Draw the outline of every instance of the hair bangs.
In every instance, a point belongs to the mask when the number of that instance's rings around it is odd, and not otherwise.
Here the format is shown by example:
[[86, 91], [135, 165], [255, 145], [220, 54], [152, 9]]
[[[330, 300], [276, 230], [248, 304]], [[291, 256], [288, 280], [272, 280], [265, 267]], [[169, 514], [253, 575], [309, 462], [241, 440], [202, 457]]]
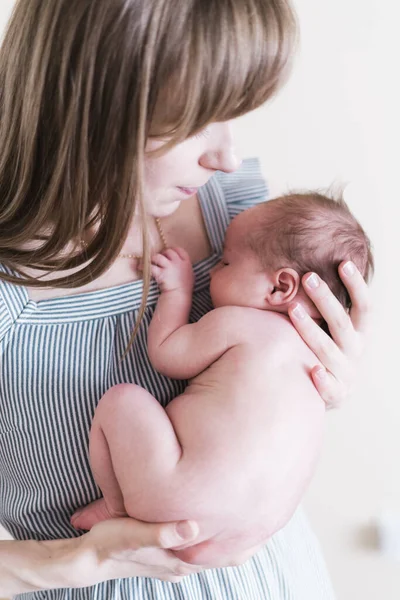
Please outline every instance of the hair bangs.
[[[37, 277], [22, 274], [25, 267], [49, 273], [74, 269], [74, 273], [51, 278], [51, 287], [76, 287], [92, 281], [107, 269], [119, 253], [131, 222], [138, 209], [144, 211], [144, 153], [147, 139], [152, 136], [167, 138], [161, 148], [163, 152], [198, 132], [210, 123], [229, 120], [258, 107], [271, 97], [286, 77], [294, 39], [295, 23], [288, 0], [133, 0], [64, 0], [18, 0], [1, 47], [0, 62], [0, 261], [20, 273], [21, 277], [0, 275], [12, 283], [44, 287]], [[144, 256], [150, 256], [145, 230], [143, 244]], [[144, 299], [150, 279], [146, 260]], [[81, 238], [89, 236], [88, 246], [81, 251]], [[80, 249], [65, 256], [63, 251], [72, 246]]]
[[[208, 123], [225, 121], [239, 117], [259, 107], [272, 97], [285, 81], [290, 69], [296, 30], [296, 24], [291, 7], [285, 0], [267, 3], [263, 0], [207, 0], [194, 0], [187, 3], [185, 10], [175, 24], [174, 31], [180, 51], [172, 57], [163, 51], [157, 58], [159, 73], [157, 80], [163, 84], [154, 91], [153, 102], [149, 107], [148, 114], [150, 119], [149, 134], [156, 137], [166, 138], [170, 141], [164, 147], [164, 151], [204, 128]], [[176, 48], [176, 44], [169, 44], [172, 51]], [[171, 63], [174, 67], [171, 73]]]

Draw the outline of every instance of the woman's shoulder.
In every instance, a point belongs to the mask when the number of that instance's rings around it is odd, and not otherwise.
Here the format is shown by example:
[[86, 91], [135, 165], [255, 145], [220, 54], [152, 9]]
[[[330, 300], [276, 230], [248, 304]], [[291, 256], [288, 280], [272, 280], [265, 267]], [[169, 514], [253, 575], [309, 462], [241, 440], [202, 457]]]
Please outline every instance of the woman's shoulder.
[[29, 301], [25, 289], [22, 287], [8, 283], [1, 275], [11, 274], [11, 271], [1, 264], [0, 265], [0, 343], [11, 328]]

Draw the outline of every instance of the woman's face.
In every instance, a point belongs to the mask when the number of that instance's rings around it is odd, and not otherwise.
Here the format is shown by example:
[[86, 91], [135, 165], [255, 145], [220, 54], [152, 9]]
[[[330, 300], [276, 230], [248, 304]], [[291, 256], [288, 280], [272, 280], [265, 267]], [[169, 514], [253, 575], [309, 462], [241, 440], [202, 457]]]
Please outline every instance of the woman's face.
[[[232, 124], [229, 122], [212, 123], [200, 133], [175, 146], [164, 155], [156, 157], [147, 154], [145, 160], [145, 201], [148, 213], [157, 217], [167, 216], [175, 211], [181, 203], [195, 194], [199, 188], [206, 184], [215, 171], [233, 172], [240, 166], [241, 161], [236, 152], [232, 132]], [[146, 152], [150, 152], [163, 146], [167, 142], [163, 141], [149, 140], [146, 147]]]

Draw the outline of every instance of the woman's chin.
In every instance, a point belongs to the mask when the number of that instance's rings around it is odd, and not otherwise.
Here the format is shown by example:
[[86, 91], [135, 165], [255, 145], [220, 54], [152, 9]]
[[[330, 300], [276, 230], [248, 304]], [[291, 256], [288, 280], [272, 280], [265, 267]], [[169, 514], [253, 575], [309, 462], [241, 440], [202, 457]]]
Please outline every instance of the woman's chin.
[[176, 212], [179, 207], [181, 203], [181, 200], [177, 200], [175, 201], [169, 202], [159, 206], [150, 209], [150, 213], [153, 217], [158, 218], [164, 218], [169, 216]]

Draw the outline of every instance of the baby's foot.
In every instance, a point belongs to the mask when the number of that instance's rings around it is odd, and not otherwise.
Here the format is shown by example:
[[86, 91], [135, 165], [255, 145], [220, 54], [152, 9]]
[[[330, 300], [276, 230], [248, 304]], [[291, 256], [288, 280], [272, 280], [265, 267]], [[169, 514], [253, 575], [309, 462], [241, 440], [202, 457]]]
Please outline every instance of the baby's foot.
[[70, 519], [72, 526], [76, 529], [90, 530], [95, 525], [99, 522], [115, 518], [120, 518], [128, 516], [125, 512], [119, 512], [107, 507], [104, 497], [93, 502], [81, 509], [75, 512]]

